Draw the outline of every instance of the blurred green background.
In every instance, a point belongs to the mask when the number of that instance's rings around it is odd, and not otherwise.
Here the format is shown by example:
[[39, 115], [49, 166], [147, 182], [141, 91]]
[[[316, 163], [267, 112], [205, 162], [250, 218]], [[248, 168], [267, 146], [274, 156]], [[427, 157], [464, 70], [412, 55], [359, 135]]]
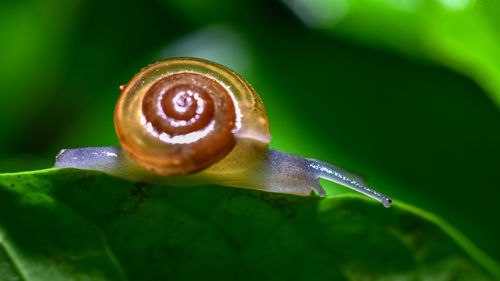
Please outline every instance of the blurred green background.
[[[276, 1], [184, 0], [128, 1], [63, 0], [23, 1], [2, 1], [0, 9], [0, 123], [2, 127], [0, 141], [0, 173], [52, 167], [55, 154], [62, 148], [117, 145], [113, 122], [113, 108], [119, 94], [118, 85], [125, 84], [142, 67], [161, 59], [178, 56], [193, 56], [212, 60], [234, 69], [249, 81], [261, 96], [268, 110], [273, 138], [270, 147], [328, 161], [365, 175], [368, 185], [393, 197], [437, 214], [459, 229], [496, 260], [500, 260], [499, 194], [500, 122], [500, 3], [486, 0], [290, 0]], [[337, 186], [325, 183], [331, 193], [345, 191]]]

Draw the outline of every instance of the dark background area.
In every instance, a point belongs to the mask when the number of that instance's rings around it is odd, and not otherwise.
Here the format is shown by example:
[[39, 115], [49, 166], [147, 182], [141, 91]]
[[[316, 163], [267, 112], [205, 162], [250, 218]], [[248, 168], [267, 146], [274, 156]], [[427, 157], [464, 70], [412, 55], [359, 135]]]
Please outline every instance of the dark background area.
[[[500, 186], [498, 182], [500, 151], [500, 111], [488, 94], [475, 81], [420, 54], [421, 45], [413, 45], [411, 33], [393, 35], [401, 45], [410, 45], [418, 51], [406, 52], [363, 38], [359, 30], [369, 33], [371, 27], [351, 25], [349, 20], [339, 24], [339, 32], [307, 25], [289, 9], [291, 1], [127, 1], [4, 1], [0, 6], [0, 125], [0, 173], [50, 168], [56, 154], [62, 148], [117, 145], [113, 122], [113, 109], [119, 94], [118, 86], [124, 84], [144, 66], [164, 58], [180, 56], [193, 56], [212, 60], [234, 69], [249, 81], [261, 96], [268, 111], [273, 139], [271, 147], [331, 162], [364, 175], [368, 185], [388, 195], [436, 214], [458, 228], [496, 260], [500, 259], [500, 228], [498, 224]], [[342, 192], [344, 188], [325, 183], [331, 193]], [[494, 61], [499, 54], [492, 51], [491, 57]]]

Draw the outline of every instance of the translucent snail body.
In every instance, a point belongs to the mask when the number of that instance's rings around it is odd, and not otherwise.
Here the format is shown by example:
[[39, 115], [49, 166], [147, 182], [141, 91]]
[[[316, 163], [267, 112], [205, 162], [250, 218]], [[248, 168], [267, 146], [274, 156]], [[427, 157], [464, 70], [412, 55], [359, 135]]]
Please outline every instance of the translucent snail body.
[[191, 58], [175, 58], [158, 62], [143, 69], [126, 85], [121, 87], [122, 92], [116, 105], [114, 117], [116, 132], [122, 147], [94, 147], [62, 150], [57, 156], [55, 167], [68, 167], [101, 171], [126, 179], [173, 186], [213, 184], [301, 195], [309, 195], [313, 189], [322, 197], [326, 194], [318, 182], [318, 178], [324, 178], [351, 188], [380, 201], [389, 208], [392, 199], [362, 185], [356, 176], [328, 163], [267, 148], [271, 138], [268, 118], [262, 101], [249, 84], [237, 74], [228, 68], [206, 60]]

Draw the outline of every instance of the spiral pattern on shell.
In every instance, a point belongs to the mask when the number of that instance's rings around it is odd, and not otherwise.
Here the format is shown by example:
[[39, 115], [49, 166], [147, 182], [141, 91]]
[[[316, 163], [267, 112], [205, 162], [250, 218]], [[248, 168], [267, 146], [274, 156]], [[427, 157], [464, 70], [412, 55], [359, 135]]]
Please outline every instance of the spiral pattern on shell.
[[230, 153], [239, 138], [251, 138], [266, 144], [270, 140], [268, 123], [264, 108], [260, 99], [246, 82], [234, 72], [220, 65], [199, 59], [183, 58], [162, 61], [147, 67], [137, 74], [123, 89], [115, 110], [115, 126], [119, 141], [127, 155], [142, 167], [163, 175], [174, 175], [189, 174], [202, 170], [219, 161]]

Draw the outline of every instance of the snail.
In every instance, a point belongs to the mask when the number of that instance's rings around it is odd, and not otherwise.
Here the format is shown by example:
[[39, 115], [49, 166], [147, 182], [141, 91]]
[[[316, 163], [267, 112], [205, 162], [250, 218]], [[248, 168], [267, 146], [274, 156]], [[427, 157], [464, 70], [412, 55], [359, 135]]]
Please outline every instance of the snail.
[[120, 87], [121, 93], [114, 111], [115, 128], [121, 147], [92, 147], [61, 150], [56, 159], [55, 167], [61, 168], [66, 167], [100, 171], [129, 180], [169, 186], [178, 186], [212, 184], [307, 196], [314, 190], [321, 197], [326, 195], [318, 180], [322, 178], [345, 186], [378, 200], [386, 207], [390, 207], [392, 199], [364, 186], [358, 176], [328, 163], [272, 149], [267, 146], [271, 139], [268, 117], [262, 101], [250, 84], [233, 71], [219, 64], [198, 58], [171, 58], [149, 65], [136, 74], [129, 83]]

